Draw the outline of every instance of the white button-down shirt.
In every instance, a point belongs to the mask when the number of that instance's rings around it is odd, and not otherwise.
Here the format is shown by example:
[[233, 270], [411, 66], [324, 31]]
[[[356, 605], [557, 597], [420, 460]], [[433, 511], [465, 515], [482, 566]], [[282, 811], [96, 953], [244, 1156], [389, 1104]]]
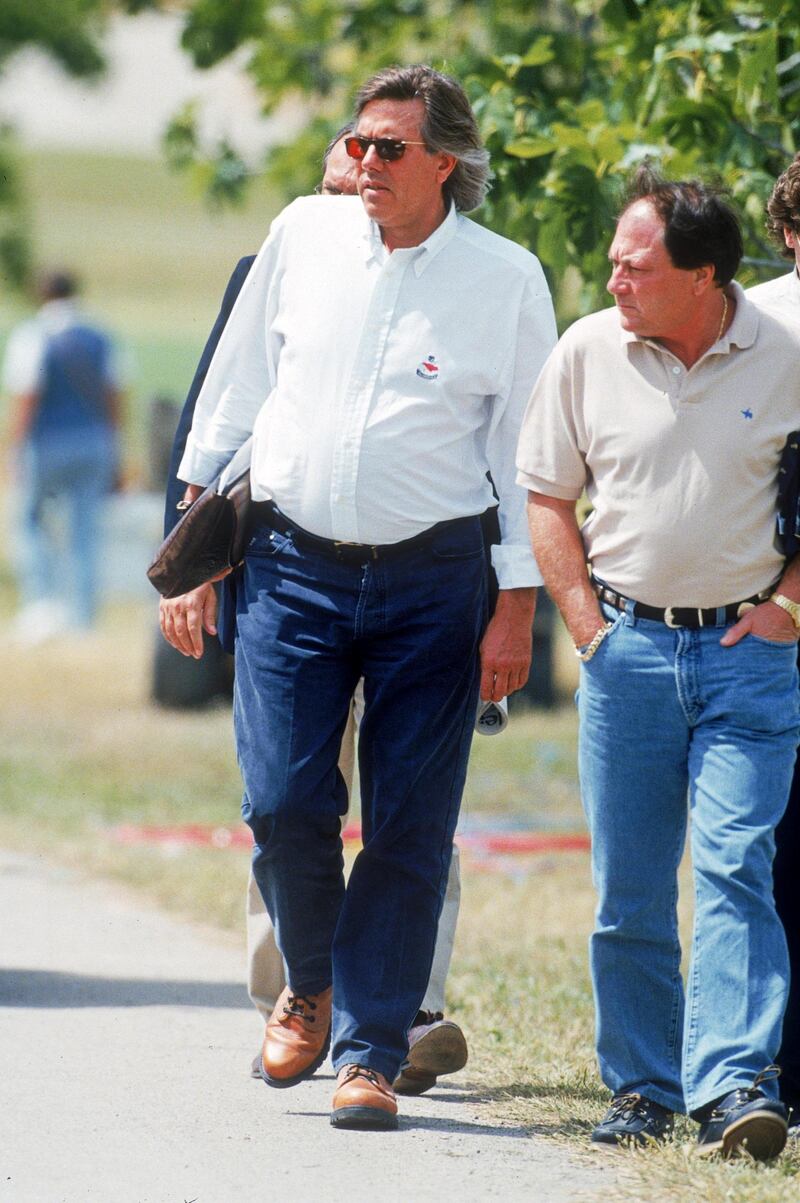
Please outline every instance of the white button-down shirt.
[[237, 300], [200, 394], [179, 477], [192, 483], [207, 484], [253, 431], [252, 488], [254, 499], [270, 498], [298, 525], [324, 538], [382, 545], [406, 539], [443, 520], [482, 513], [494, 500], [485, 472], [490, 471], [500, 499], [501, 544], [492, 554], [501, 589], [541, 583], [529, 545], [524, 511], [525, 493], [514, 481], [514, 449], [526, 400], [556, 337], [552, 306], [542, 270], [535, 256], [452, 211], [423, 245], [388, 253], [358, 198], [308, 198], [294, 202], [277, 218]]

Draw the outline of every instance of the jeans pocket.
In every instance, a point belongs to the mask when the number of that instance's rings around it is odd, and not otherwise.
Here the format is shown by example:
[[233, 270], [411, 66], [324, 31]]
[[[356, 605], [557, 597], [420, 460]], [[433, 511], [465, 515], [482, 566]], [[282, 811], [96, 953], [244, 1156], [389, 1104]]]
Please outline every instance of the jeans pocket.
[[796, 653], [797, 647], [797, 640], [774, 640], [763, 637], [750, 632], [745, 638], [767, 647], [775, 649], [792, 648]]
[[478, 559], [486, 556], [481, 528], [477, 520], [467, 526], [455, 526], [436, 532], [431, 547], [432, 557], [436, 560], [448, 562]]
[[263, 526], [257, 529], [251, 536], [245, 550], [245, 555], [263, 558], [271, 558], [291, 543], [291, 537]]

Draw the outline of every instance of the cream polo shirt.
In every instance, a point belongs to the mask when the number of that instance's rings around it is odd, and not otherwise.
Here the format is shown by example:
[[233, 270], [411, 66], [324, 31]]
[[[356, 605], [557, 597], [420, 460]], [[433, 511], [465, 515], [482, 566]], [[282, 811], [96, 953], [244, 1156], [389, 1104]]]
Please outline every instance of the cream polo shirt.
[[501, 544], [492, 548], [492, 560], [501, 589], [541, 583], [528, 538], [524, 492], [515, 482], [514, 455], [522, 417], [533, 384], [556, 340], [553, 310], [543, 271], [534, 255], [452, 210], [423, 244], [388, 253], [358, 197], [308, 197], [294, 202], [277, 218], [237, 300], [198, 397], [193, 425], [178, 473], [182, 480], [207, 484], [253, 431], [252, 486], [255, 499], [271, 498], [296, 524], [324, 538], [385, 545], [409, 538], [440, 521], [479, 514], [495, 502], [486, 473], [490, 471], [498, 493]]
[[795, 321], [800, 320], [800, 277], [796, 268], [788, 273], [767, 282], [754, 286], [747, 290], [747, 299], [760, 307], [772, 309], [785, 309], [787, 317], [792, 317]]
[[518, 482], [533, 491], [561, 499], [577, 500], [585, 488], [594, 509], [581, 529], [587, 556], [595, 574], [625, 595], [654, 606], [713, 607], [737, 601], [771, 586], [782, 572], [783, 560], [774, 539], [778, 462], [788, 431], [800, 427], [800, 328], [754, 306], [736, 283], [727, 290], [738, 302], [731, 327], [690, 370], [660, 344], [623, 331], [614, 308], [580, 319], [563, 336], [536, 384], [525, 415], [518, 450]]

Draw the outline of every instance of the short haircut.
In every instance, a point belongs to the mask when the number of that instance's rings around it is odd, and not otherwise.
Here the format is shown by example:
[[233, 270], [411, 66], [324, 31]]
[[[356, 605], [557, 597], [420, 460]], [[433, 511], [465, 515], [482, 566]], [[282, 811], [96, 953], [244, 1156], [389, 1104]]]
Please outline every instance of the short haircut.
[[778, 177], [767, 205], [767, 220], [766, 225], [770, 235], [778, 246], [782, 255], [788, 259], [795, 260], [794, 252], [786, 244], [783, 231], [788, 229], [800, 235], [800, 153], [798, 153], [788, 168]]
[[639, 200], [645, 200], [651, 203], [664, 224], [664, 243], [674, 267], [686, 270], [708, 265], [714, 266], [714, 280], [719, 288], [727, 285], [735, 275], [743, 254], [743, 240], [739, 219], [731, 204], [726, 200], [723, 189], [697, 180], [683, 181], [667, 181], [648, 164], [638, 169], [629, 184], [622, 213]]
[[391, 67], [378, 72], [363, 85], [356, 96], [355, 109], [356, 117], [360, 116], [366, 105], [375, 100], [422, 100], [426, 112], [420, 132], [429, 151], [446, 153], [456, 158], [457, 164], [442, 187], [445, 201], [454, 203], [457, 210], [467, 212], [478, 207], [485, 198], [490, 182], [489, 154], [482, 142], [474, 114], [465, 92], [457, 81], [425, 65]]
[[323, 153], [322, 161], [323, 175], [327, 167], [328, 161], [333, 150], [342, 138], [351, 133], [354, 128], [354, 121], [349, 121], [337, 131], [328, 143]]
[[36, 291], [42, 301], [47, 301], [59, 299], [66, 299], [75, 295], [79, 292], [79, 283], [74, 273], [61, 269], [44, 271], [38, 275], [36, 282]]

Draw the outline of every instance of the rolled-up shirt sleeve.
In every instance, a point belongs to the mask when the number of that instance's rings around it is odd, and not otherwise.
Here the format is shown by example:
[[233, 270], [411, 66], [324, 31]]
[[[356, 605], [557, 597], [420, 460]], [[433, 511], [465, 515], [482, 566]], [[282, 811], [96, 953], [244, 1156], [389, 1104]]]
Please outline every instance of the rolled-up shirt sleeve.
[[513, 349], [507, 369], [507, 386], [502, 397], [496, 397], [486, 442], [486, 456], [499, 500], [498, 513], [502, 543], [492, 545], [492, 563], [501, 589], [523, 588], [543, 584], [530, 544], [525, 509], [526, 493], [515, 480], [515, 448], [525, 408], [535, 382], [556, 341], [556, 327], [552, 304], [543, 273], [537, 263], [537, 271], [527, 282]]
[[196, 404], [193, 422], [178, 470], [179, 480], [202, 485], [209, 484], [251, 434], [257, 417], [275, 386], [279, 348], [272, 321], [280, 286], [281, 236], [282, 222], [279, 214], [246, 279], [218, 344]]
[[566, 334], [547, 359], [528, 401], [520, 432], [516, 459], [517, 469], [516, 482], [524, 489], [563, 500], [579, 500], [587, 481], [586, 465], [576, 421], [576, 394], [580, 389], [570, 354], [570, 339]]

